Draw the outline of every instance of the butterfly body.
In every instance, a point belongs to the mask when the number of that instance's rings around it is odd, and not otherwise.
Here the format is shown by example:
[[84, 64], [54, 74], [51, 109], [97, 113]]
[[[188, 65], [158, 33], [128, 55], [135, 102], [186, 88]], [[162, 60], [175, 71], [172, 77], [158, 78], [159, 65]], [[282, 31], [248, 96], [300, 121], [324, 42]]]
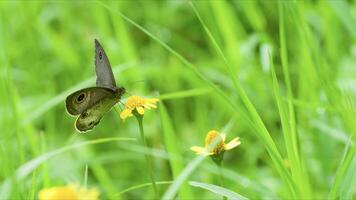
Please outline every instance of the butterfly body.
[[67, 111], [70, 115], [75, 116], [79, 115], [75, 123], [75, 127], [77, 131], [81, 132], [85, 132], [90, 130], [99, 123], [104, 114], [108, 112], [115, 104], [119, 102], [122, 96], [125, 92], [125, 89], [122, 87], [116, 87], [114, 76], [112, 72], [110, 64], [104, 50], [101, 46], [97, 40], [95, 40], [95, 67], [97, 76], [96, 87], [91, 87], [82, 89], [71, 94], [67, 97], [65, 102]]

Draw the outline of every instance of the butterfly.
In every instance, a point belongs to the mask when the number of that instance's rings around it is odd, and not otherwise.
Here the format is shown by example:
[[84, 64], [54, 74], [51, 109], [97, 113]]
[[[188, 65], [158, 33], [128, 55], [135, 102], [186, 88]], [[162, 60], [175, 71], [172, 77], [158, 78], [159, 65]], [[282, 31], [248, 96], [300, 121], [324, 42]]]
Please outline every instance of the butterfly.
[[100, 121], [104, 115], [106, 113], [117, 103], [118, 103], [125, 92], [125, 87], [117, 87], [110, 63], [106, 54], [103, 48], [99, 42], [95, 38], [95, 69], [97, 78], [96, 81], [96, 87], [91, 87], [82, 89], [71, 94], [66, 98], [65, 103], [66, 109], [70, 116], [75, 116], [79, 115], [75, 122], [75, 127], [78, 132], [84, 132], [92, 130]]

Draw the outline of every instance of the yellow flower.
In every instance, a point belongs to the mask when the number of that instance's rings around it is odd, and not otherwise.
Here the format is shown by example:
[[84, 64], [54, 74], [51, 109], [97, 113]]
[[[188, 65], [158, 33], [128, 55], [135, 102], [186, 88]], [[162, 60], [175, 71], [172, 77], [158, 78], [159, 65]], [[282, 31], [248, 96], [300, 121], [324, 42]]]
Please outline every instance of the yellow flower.
[[133, 112], [137, 111], [138, 114], [143, 115], [144, 115], [144, 109], [146, 109], [157, 108], [156, 103], [160, 100], [156, 98], [143, 98], [139, 96], [130, 96], [127, 100], [124, 110], [120, 113], [120, 118], [124, 120], [129, 117], [133, 116]]
[[99, 193], [97, 189], [96, 188], [88, 189], [84, 187], [81, 187], [77, 184], [71, 184], [67, 186], [61, 186], [42, 189], [38, 194], [38, 199], [41, 200], [95, 200], [99, 199]]
[[198, 154], [201, 154], [205, 156], [212, 155], [217, 155], [224, 151], [232, 149], [241, 144], [240, 140], [239, 142], [239, 137], [234, 138], [233, 140], [226, 144], [225, 141], [226, 135], [215, 130], [210, 130], [206, 136], [205, 141], [205, 147], [194, 146], [190, 148], [193, 151]]

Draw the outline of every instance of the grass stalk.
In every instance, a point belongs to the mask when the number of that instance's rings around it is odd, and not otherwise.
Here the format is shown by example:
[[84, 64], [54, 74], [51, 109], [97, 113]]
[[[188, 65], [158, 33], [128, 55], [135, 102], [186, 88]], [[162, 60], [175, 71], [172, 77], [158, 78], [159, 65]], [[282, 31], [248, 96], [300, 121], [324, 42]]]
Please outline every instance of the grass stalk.
[[[298, 145], [298, 137], [296, 128], [295, 109], [294, 111], [293, 101], [294, 97], [292, 89], [288, 60], [286, 39], [285, 28], [285, 23], [284, 6], [282, 1], [279, 1], [279, 25], [280, 47], [280, 53], [282, 64], [283, 73], [285, 81], [287, 88], [287, 108], [285, 109], [281, 101], [278, 106], [281, 114], [280, 116], [282, 121], [285, 145], [287, 150], [288, 158], [291, 164], [290, 164], [293, 179], [298, 187], [298, 192], [301, 198], [311, 198], [311, 194], [307, 180], [307, 173], [303, 169], [301, 159], [299, 154], [300, 152]], [[276, 88], [275, 92], [279, 93], [278, 88], [278, 83], [275, 83]], [[273, 70], [272, 69], [272, 73], [276, 76]]]
[[[155, 197], [156, 199], [159, 198], [159, 195], [156, 184], [153, 171], [152, 162], [150, 156], [146, 151], [145, 154], [145, 158], [148, 169], [150, 176], [150, 180], [151, 178], [152, 185], [154, 192]], [[144, 147], [149, 148], [148, 144], [147, 144], [144, 132], [143, 123], [143, 116], [139, 115], [141, 114], [136, 113], [135, 115], [139, 125], [139, 129], [142, 142], [144, 146]]]
[[225, 65], [227, 71], [233, 83], [234, 87], [236, 91], [239, 95], [242, 101], [248, 112], [249, 116], [254, 123], [257, 127], [257, 135], [265, 145], [266, 148], [277, 170], [282, 178], [287, 184], [287, 186], [291, 193], [294, 198], [296, 194], [294, 183], [291, 178], [288, 172], [284, 166], [282, 157], [270, 135], [270, 134], [261, 118], [256, 109], [247, 95], [245, 91], [237, 79], [236, 75], [234, 75], [233, 70], [228, 60], [225, 56], [222, 50], [219, 46], [211, 32], [202, 19], [198, 11], [191, 1], [190, 4], [203, 27], [209, 38], [213, 44], [218, 54], [222, 59]]
[[[220, 165], [217, 165], [219, 173], [220, 185], [223, 189], [224, 186], [224, 182], [223, 169], [222, 163], [221, 161]], [[223, 200], [227, 200], [227, 197], [225, 196], [223, 196]]]

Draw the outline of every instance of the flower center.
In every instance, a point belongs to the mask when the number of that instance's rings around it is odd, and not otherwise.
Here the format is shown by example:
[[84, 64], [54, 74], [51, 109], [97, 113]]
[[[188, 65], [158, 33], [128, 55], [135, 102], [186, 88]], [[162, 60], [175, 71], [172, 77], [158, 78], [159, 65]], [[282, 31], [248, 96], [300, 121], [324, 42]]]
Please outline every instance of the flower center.
[[218, 131], [212, 130], [213, 131], [209, 131], [205, 139], [205, 146], [208, 150], [210, 152], [214, 152], [214, 154], [217, 154], [224, 150], [225, 143], [224, 143], [223, 139], [219, 133]]
[[131, 96], [127, 101], [126, 106], [127, 108], [132, 109], [133, 109], [137, 107], [141, 107], [144, 103], [144, 99], [138, 96]]

